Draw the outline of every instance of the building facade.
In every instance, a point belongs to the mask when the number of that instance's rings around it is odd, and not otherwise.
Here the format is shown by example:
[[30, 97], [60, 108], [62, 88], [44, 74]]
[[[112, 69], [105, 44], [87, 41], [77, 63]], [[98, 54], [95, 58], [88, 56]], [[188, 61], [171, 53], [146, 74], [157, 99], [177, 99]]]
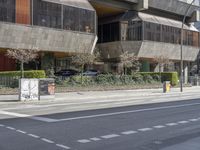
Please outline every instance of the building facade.
[[4, 57], [1, 60], [1, 70], [13, 70], [15, 62], [13, 61], [13, 65], [9, 66], [6, 64], [9, 60], [4, 54], [7, 49], [36, 49], [41, 51], [39, 63], [40, 63], [40, 68], [49, 68], [50, 66], [54, 66], [54, 68], [63, 68], [68, 67], [68, 58], [75, 53], [87, 52], [90, 53], [94, 48], [95, 43], [97, 38], [96, 31], [96, 13], [90, 3], [86, 0], [67, 1], [55, 0], [0, 0], [0, 41], [1, 57]]
[[[125, 0], [121, 1], [117, 0], [0, 0], [0, 40], [1, 64], [1, 70], [13, 70], [13, 65], [9, 66], [6, 62], [16, 63], [7, 59], [4, 55], [6, 49], [38, 49], [41, 51], [40, 66], [42, 68], [53, 66], [55, 70], [64, 69], [70, 67], [70, 57], [78, 53], [86, 52], [91, 53], [94, 49], [98, 38], [98, 47], [102, 53], [105, 71], [116, 71], [120, 69], [120, 65], [119, 56], [126, 51], [133, 53], [139, 57], [142, 63], [142, 71], [157, 71], [158, 68], [152, 60], [158, 56], [165, 56], [173, 62], [173, 68], [179, 72], [180, 60], [181, 29], [183, 17], [189, 5], [190, 1], [178, 0]], [[195, 61], [199, 52], [200, 37], [199, 32], [192, 23], [199, 21], [199, 4], [195, 3], [191, 8], [187, 16], [184, 26], [184, 41], [183, 54], [185, 77], [189, 72], [191, 62]]]

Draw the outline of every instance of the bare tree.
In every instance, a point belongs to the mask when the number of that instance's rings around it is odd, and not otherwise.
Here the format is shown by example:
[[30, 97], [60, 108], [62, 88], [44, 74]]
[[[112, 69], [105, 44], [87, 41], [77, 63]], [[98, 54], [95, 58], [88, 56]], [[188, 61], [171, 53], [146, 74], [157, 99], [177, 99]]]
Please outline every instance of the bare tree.
[[24, 78], [24, 63], [29, 63], [31, 61], [36, 60], [34, 59], [38, 58], [38, 50], [26, 49], [9, 49], [8, 51], [7, 49], [7, 53], [6, 55], [10, 58], [14, 59], [20, 62], [21, 78]]
[[125, 52], [121, 55], [120, 56], [120, 60], [123, 66], [123, 74], [125, 75], [127, 74], [127, 70], [128, 68], [132, 68], [134, 71], [138, 70], [138, 69], [140, 65], [138, 58], [134, 53], [128, 53], [127, 51]]
[[80, 67], [81, 69], [81, 85], [83, 82], [83, 75], [84, 67], [85, 65], [89, 65], [94, 63], [96, 57], [94, 57], [96, 56], [89, 53], [79, 53], [72, 57], [72, 64], [76, 64], [75, 65]]
[[161, 55], [159, 56], [155, 56], [154, 58], [154, 62], [156, 62], [159, 66], [159, 72], [162, 72], [162, 68], [166, 66], [171, 64], [171, 62], [168, 57], [164, 56], [165, 55]]

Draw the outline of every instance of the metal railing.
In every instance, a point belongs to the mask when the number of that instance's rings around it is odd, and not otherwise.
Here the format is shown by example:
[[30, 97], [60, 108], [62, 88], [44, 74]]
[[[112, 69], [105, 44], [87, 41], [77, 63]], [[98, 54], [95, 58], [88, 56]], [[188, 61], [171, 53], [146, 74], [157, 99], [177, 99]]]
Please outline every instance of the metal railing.
[[11, 76], [0, 76], [0, 87], [12, 87], [13, 88], [18, 87], [20, 77], [18, 76], [13, 77]]
[[190, 76], [189, 79], [189, 83], [193, 86], [200, 86], [200, 76]]

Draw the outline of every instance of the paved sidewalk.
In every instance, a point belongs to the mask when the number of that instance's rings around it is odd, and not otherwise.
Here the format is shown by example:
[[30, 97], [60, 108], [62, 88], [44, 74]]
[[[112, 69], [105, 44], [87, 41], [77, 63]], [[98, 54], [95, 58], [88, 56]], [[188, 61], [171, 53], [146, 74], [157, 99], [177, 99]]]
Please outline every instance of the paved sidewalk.
[[170, 91], [172, 92], [167, 93], [163, 93], [161, 89], [152, 89], [130, 90], [126, 90], [104, 91], [78, 92], [58, 93], [57, 92], [55, 100], [28, 101], [23, 102], [17, 101], [18, 97], [17, 95], [9, 95], [5, 96], [1, 95], [0, 98], [0, 112], [3, 111], [14, 112], [22, 114], [35, 115], [41, 115], [58, 113], [69, 112], [88, 110], [119, 107], [125, 106], [129, 106], [147, 104], [166, 102], [180, 101], [194, 99], [200, 99], [200, 87], [189, 87], [185, 88], [183, 93], [181, 93], [179, 88], [175, 88]]

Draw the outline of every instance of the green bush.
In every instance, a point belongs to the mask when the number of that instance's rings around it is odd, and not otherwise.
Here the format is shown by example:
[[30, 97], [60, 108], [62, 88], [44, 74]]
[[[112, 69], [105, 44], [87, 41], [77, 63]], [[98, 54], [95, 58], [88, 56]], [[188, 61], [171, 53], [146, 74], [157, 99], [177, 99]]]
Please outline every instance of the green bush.
[[[32, 70], [28, 71], [24, 71], [24, 77], [27, 78], [45, 78], [46, 76], [45, 71], [43, 70]], [[7, 71], [5, 72], [0, 72], [0, 78], [1, 76], [12, 77], [20, 77], [21, 76], [21, 72], [19, 71]]]
[[160, 75], [161, 76], [161, 80], [162, 82], [166, 81], [170, 81], [170, 83], [174, 86], [178, 84], [178, 73], [176, 72], [160, 72], [162, 73], [156, 72], [140, 72], [139, 74], [143, 75], [143, 76], [147, 74], [150, 75], [155, 79], [155, 78], [160, 79]]

